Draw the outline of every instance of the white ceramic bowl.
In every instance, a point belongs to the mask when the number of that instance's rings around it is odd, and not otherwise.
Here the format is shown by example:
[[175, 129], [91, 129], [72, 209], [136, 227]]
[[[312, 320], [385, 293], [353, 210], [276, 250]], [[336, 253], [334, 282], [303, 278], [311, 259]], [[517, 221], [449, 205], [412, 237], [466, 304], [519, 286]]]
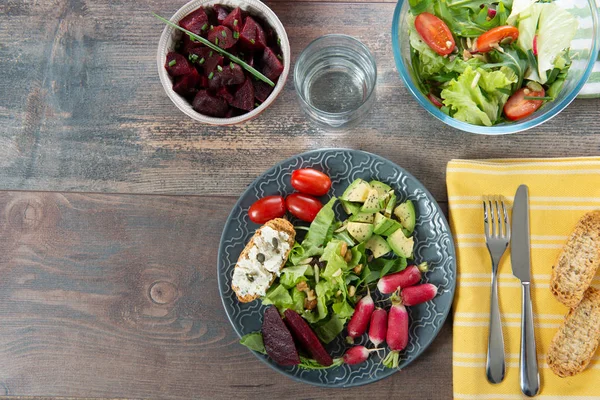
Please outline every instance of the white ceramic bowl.
[[160, 38], [157, 54], [157, 63], [160, 80], [166, 93], [176, 106], [188, 116], [200, 122], [215, 125], [230, 125], [244, 123], [256, 117], [272, 104], [284, 87], [290, 70], [291, 60], [291, 55], [289, 41], [284, 27], [274, 12], [259, 0], [192, 0], [179, 9], [170, 19], [173, 23], [177, 23], [187, 15], [196, 9], [210, 7], [217, 4], [233, 8], [238, 7], [247, 12], [252, 16], [259, 16], [269, 24], [276, 32], [281, 42], [280, 46], [283, 54], [284, 69], [272, 93], [260, 106], [245, 114], [231, 118], [217, 118], [201, 114], [194, 110], [189, 102], [172, 90], [173, 83], [164, 66], [167, 53], [174, 50], [176, 41], [180, 39], [183, 33], [172, 27], [166, 25]]

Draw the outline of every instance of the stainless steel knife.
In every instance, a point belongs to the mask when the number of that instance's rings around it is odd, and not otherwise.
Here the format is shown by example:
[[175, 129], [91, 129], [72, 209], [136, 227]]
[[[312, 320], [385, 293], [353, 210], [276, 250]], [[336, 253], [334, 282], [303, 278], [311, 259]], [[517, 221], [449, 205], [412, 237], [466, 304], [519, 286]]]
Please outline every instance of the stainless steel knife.
[[539, 394], [540, 382], [538, 367], [531, 298], [530, 232], [529, 209], [529, 194], [527, 185], [521, 185], [517, 190], [513, 204], [512, 219], [511, 259], [513, 275], [521, 280], [522, 288], [521, 344], [520, 353], [520, 384], [522, 392], [526, 395], [531, 397]]

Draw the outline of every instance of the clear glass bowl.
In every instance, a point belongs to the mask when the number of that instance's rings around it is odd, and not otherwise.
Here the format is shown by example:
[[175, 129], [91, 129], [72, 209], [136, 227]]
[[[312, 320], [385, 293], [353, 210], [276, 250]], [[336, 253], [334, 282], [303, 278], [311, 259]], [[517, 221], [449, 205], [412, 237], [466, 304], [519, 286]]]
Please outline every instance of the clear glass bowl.
[[404, 28], [410, 7], [408, 0], [399, 0], [395, 9], [392, 27], [392, 43], [397, 68], [406, 86], [420, 104], [431, 114], [446, 124], [458, 129], [472, 133], [494, 135], [515, 133], [529, 129], [542, 124], [556, 115], [572, 102], [588, 79], [591, 73], [598, 55], [599, 37], [598, 10], [595, 0], [556, 0], [557, 4], [571, 13], [579, 21], [578, 30], [572, 45], [572, 54], [576, 53], [565, 84], [558, 97], [554, 101], [549, 102], [529, 117], [516, 122], [507, 122], [490, 127], [474, 125], [457, 120], [445, 114], [432, 104], [424, 94], [418, 89], [413, 77], [410, 57], [410, 48], [408, 30]]

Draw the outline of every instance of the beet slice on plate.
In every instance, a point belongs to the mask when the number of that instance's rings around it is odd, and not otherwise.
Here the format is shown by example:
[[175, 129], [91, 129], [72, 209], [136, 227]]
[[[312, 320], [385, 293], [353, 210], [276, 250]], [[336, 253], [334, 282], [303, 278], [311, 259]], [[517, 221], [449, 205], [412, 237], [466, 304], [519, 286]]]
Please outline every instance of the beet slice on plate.
[[333, 364], [333, 360], [332, 359], [323, 346], [316, 335], [304, 319], [296, 312], [290, 309], [286, 309], [284, 313], [285, 319], [285, 323], [288, 327], [294, 336], [299, 342], [311, 355], [320, 364], [324, 366], [329, 366]]
[[229, 13], [229, 14], [224, 20], [222, 24], [223, 25], [236, 32], [241, 32], [243, 24], [242, 14], [241, 9], [237, 7]]
[[204, 9], [200, 8], [196, 10], [189, 14], [181, 20], [180, 19], [179, 25], [184, 28], [196, 34], [200, 34], [204, 25], [208, 23], [208, 17]]
[[242, 110], [249, 111], [253, 110], [255, 102], [254, 101], [255, 94], [254, 93], [254, 87], [250, 78], [246, 78], [245, 82], [239, 87], [234, 96], [234, 100], [230, 104], [235, 107]]
[[190, 74], [194, 68], [189, 62], [186, 57], [178, 53], [174, 52], [168, 52], [166, 59], [165, 67], [170, 76], [174, 77], [179, 76]]
[[267, 84], [267, 83], [260, 81], [254, 81], [253, 83], [255, 91], [255, 98], [262, 103], [263, 102], [269, 97], [272, 92], [274, 88]]
[[247, 17], [245, 21], [244, 26], [240, 34], [240, 40], [246, 48], [253, 49], [264, 49], [266, 46], [266, 36], [264, 31], [262, 27], [251, 17]]
[[271, 305], [264, 313], [262, 329], [263, 340], [267, 354], [278, 364], [284, 366], [290, 366], [300, 364], [299, 356], [292, 336], [282, 319], [276, 307]]
[[284, 69], [283, 65], [276, 55], [271, 49], [267, 47], [264, 51], [263, 55], [261, 59], [262, 67], [262, 72], [265, 76], [274, 81], [280, 76]]
[[224, 49], [228, 49], [234, 46], [238, 39], [234, 38], [233, 33], [228, 27], [224, 26], [217, 26], [210, 30], [207, 38], [210, 42], [215, 44]]
[[192, 105], [195, 110], [202, 114], [203, 114], [215, 117], [222, 117], [226, 116], [227, 112], [229, 111], [229, 107], [226, 101], [220, 98], [211, 95], [208, 91], [204, 90], [200, 90], [196, 95], [193, 101]]

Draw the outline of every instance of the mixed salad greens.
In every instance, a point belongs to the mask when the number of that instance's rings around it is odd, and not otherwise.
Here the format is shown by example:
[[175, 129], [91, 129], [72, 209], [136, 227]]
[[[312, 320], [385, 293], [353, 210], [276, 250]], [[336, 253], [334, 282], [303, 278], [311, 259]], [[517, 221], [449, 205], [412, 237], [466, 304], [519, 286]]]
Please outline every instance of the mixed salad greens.
[[546, 102], [556, 98], [563, 86], [571, 65], [570, 44], [577, 30], [577, 20], [568, 12], [549, 0], [409, 0], [411, 9], [406, 22], [410, 40], [412, 71], [420, 90], [442, 111], [452, 117], [471, 124], [490, 126], [510, 120], [517, 120], [529, 116]]
[[[340, 334], [353, 314], [360, 294], [365, 294], [369, 285], [375, 285], [380, 278], [386, 275], [404, 270], [407, 265], [407, 258], [412, 258], [414, 242], [412, 236], [415, 225], [415, 207], [409, 200], [397, 205], [397, 198], [390, 186], [378, 181], [367, 182], [358, 178], [346, 190], [340, 199], [332, 198], [319, 212], [309, 227], [303, 240], [294, 244], [287, 263], [282, 270], [278, 281], [273, 284], [262, 299], [264, 305], [275, 305], [282, 314], [285, 309], [293, 309], [306, 320], [323, 343], [329, 343]], [[349, 216], [346, 220], [341, 221], [335, 218], [334, 206], [338, 201]]]

